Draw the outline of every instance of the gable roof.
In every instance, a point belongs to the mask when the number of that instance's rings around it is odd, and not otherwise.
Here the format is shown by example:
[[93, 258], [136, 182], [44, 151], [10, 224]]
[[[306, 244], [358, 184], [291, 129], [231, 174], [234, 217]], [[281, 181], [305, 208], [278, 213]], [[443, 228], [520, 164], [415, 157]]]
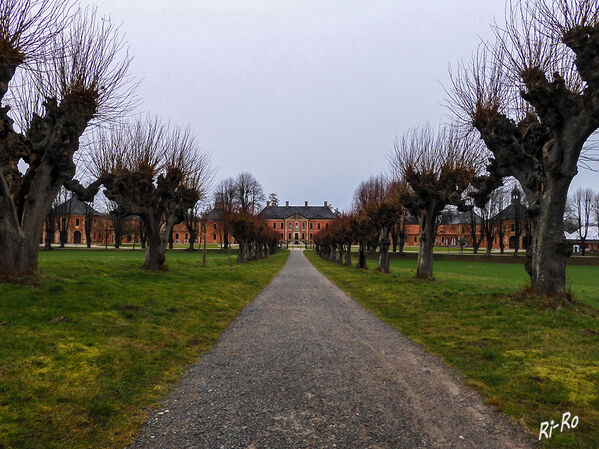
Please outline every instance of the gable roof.
[[307, 219], [335, 219], [336, 215], [331, 211], [329, 207], [323, 206], [267, 206], [260, 213], [261, 216], [266, 219], [285, 219], [296, 214]]

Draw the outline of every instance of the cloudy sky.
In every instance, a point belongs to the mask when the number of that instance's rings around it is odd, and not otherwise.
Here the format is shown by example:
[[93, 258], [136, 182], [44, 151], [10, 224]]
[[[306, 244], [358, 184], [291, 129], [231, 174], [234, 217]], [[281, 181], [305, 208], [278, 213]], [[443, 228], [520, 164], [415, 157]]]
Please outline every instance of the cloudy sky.
[[[266, 193], [276, 192], [282, 202], [319, 204], [326, 199], [341, 209], [350, 206], [353, 190], [363, 179], [387, 170], [386, 155], [392, 150], [394, 138], [414, 126], [442, 121], [447, 112], [443, 105], [448, 65], [470, 55], [480, 39], [490, 36], [489, 23], [503, 17], [503, 0], [397, 0], [393, 1], [319, 0], [168, 0], [100, 0], [99, 10], [121, 23], [134, 57], [132, 74], [143, 79], [137, 94], [143, 99], [142, 109], [184, 126], [189, 125], [204, 150], [210, 152], [220, 179], [248, 170], [260, 180]], [[580, 172], [574, 186], [589, 186], [599, 190], [598, 174]]]

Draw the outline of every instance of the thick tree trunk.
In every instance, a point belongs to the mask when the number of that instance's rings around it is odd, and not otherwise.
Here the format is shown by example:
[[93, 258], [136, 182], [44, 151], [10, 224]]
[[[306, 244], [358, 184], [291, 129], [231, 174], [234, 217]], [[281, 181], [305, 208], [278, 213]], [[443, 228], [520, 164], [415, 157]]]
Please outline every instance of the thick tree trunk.
[[6, 280], [10, 281], [17, 280], [21, 280], [36, 273], [38, 267], [39, 237], [32, 239], [25, 236], [17, 229], [6, 229], [6, 223], [0, 220], [0, 280]]
[[337, 245], [339, 249], [338, 252], [337, 263], [339, 264], [343, 264], [343, 260], [344, 248], [343, 244], [338, 244], [340, 245]]
[[221, 249], [229, 249], [230, 244], [229, 241], [229, 235], [228, 227], [224, 226], [222, 230], [222, 238]]
[[486, 256], [489, 257], [491, 256], [493, 242], [492, 238], [490, 241], [487, 237], [486, 254]]
[[119, 249], [122, 241], [122, 230], [121, 230], [117, 228], [114, 232], [115, 236], [115, 245], [114, 243], [115, 249]]
[[416, 276], [419, 278], [433, 279], [433, 264], [434, 234], [435, 218], [430, 214], [426, 214], [426, 215], [419, 217], [420, 230], [419, 237], [419, 249], [417, 265], [417, 272]]
[[207, 241], [207, 225], [206, 222], [203, 226], [203, 235], [204, 233], [203, 242], [203, 246], [202, 265], [205, 266], [206, 266]]
[[566, 261], [572, 251], [572, 245], [567, 242], [564, 235], [563, 217], [571, 178], [563, 177], [555, 179], [547, 175], [545, 189], [538, 210], [533, 212], [531, 219], [532, 225], [532, 242], [527, 251], [527, 261], [525, 265], [531, 279], [531, 285], [533, 292], [548, 296], [554, 296], [567, 297], [566, 280]]
[[60, 231], [60, 239], [59, 237], [60, 243], [60, 248], [64, 248], [66, 243], [67, 243], [68, 234], [67, 231], [63, 231]]
[[389, 256], [388, 252], [390, 244], [389, 237], [389, 229], [386, 225], [380, 229], [379, 250], [379, 254], [377, 266], [377, 270], [383, 273], [389, 273]]
[[392, 228], [391, 232], [392, 246], [392, 251], [394, 254], [397, 250], [398, 242], [398, 233], [396, 229], [396, 225], [393, 225]]
[[189, 246], [187, 250], [190, 251], [195, 251], [195, 250], [194, 246], [197, 238], [197, 236], [195, 231], [190, 231]]
[[366, 241], [362, 239], [359, 243], [358, 265], [358, 268], [363, 269], [367, 269], [366, 247]]
[[404, 255], [405, 239], [405, 234], [402, 233], [402, 235], [400, 235], [399, 244], [399, 251], [400, 255]]
[[347, 247], [347, 249], [345, 257], [345, 264], [346, 266], [350, 266], [352, 265], [351, 252], [351, 242], [348, 242]]
[[246, 258], [246, 242], [242, 239], [240, 239], [238, 243], [238, 262], [241, 263], [245, 262]]
[[148, 231], [147, 235], [148, 245], [147, 245], [145, 262], [143, 267], [150, 270], [157, 271], [163, 269], [166, 258], [165, 254], [166, 254], [167, 239], [158, 231]]
[[[44, 249], [47, 250], [52, 250], [52, 243], [54, 243], [54, 239], [55, 229], [52, 227], [46, 226], [46, 237], [45, 235]], [[46, 225], [49, 223], [46, 220]]]

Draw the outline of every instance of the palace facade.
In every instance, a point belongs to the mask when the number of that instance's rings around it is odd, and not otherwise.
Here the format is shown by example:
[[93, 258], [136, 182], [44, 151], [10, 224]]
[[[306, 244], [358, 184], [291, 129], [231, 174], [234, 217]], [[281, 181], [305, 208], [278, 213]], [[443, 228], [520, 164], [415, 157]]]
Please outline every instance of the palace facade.
[[325, 200], [322, 206], [309, 206], [306, 200], [303, 206], [291, 206], [287, 200], [285, 206], [273, 205], [268, 201], [265, 208], [261, 211], [260, 216], [266, 220], [269, 227], [278, 233], [280, 242], [286, 244], [292, 243], [297, 244], [312, 244], [315, 236], [321, 231], [328, 228], [331, 222], [337, 217], [331, 210], [327, 202]]

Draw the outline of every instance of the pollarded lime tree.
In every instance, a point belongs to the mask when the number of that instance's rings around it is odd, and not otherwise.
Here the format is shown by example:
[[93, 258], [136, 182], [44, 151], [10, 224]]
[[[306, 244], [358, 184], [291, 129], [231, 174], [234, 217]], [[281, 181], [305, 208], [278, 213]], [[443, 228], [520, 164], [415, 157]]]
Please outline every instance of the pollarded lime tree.
[[183, 221], [186, 212], [199, 201], [206, 198], [213, 179], [213, 172], [208, 154], [200, 152], [189, 131], [162, 124], [157, 120], [142, 120], [130, 126], [124, 126], [113, 129], [110, 134], [98, 135], [97, 148], [92, 154], [94, 173], [102, 182], [105, 187], [104, 195], [129, 214], [139, 216], [143, 222], [147, 235], [147, 244], [144, 268], [155, 270], [163, 270], [166, 257], [166, 248], [171, 230], [174, 225]]
[[365, 215], [369, 220], [372, 226], [376, 231], [378, 241], [376, 243], [379, 248], [379, 253], [377, 265], [377, 270], [385, 273], [389, 272], [389, 252], [390, 242], [389, 235], [401, 212], [400, 198], [396, 194], [396, 184], [382, 175], [378, 175], [370, 178], [359, 185], [354, 195], [354, 200], [355, 208]]
[[80, 138], [90, 124], [121, 115], [131, 100], [131, 85], [125, 75], [130, 61], [116, 29], [108, 19], [97, 17], [95, 10], [81, 10], [71, 14], [74, 4], [67, 0], [1, 0], [0, 5], [0, 147], [0, 279], [21, 279], [37, 271], [39, 244], [45, 219], [61, 187], [66, 187], [77, 192], [81, 200], [86, 200], [99, 187], [98, 182], [85, 189], [74, 179], [76, 168], [74, 157], [79, 148]]
[[267, 257], [278, 249], [278, 236], [267, 224], [266, 220], [259, 216], [251, 213], [246, 207], [233, 213], [228, 216], [228, 225], [233, 235], [239, 246], [238, 253], [238, 262], [242, 263], [251, 260]]
[[410, 131], [396, 141], [394, 152], [389, 158], [399, 184], [408, 186], [400, 192], [401, 201], [418, 221], [420, 227], [417, 272], [416, 276], [422, 278], [433, 278], [433, 253], [437, 219], [447, 205], [454, 205], [462, 209], [466, 208], [465, 195], [467, 189], [479, 170], [481, 158], [480, 145], [476, 145], [471, 139], [458, 137], [454, 129], [433, 130], [429, 125], [422, 128]]
[[450, 103], [453, 111], [466, 118], [466, 124], [477, 131], [493, 155], [489, 163], [487, 176], [478, 182], [480, 203], [505, 177], [516, 177], [524, 191], [528, 204], [527, 213], [531, 222], [532, 242], [528, 249], [526, 266], [534, 293], [566, 298], [566, 259], [571, 253], [571, 245], [565, 240], [563, 220], [570, 183], [577, 172], [584, 146], [591, 134], [599, 128], [599, 0], [513, 0], [508, 3], [505, 25], [495, 28], [496, 42], [481, 47], [470, 64], [463, 64], [452, 74], [453, 86], [450, 92]]

